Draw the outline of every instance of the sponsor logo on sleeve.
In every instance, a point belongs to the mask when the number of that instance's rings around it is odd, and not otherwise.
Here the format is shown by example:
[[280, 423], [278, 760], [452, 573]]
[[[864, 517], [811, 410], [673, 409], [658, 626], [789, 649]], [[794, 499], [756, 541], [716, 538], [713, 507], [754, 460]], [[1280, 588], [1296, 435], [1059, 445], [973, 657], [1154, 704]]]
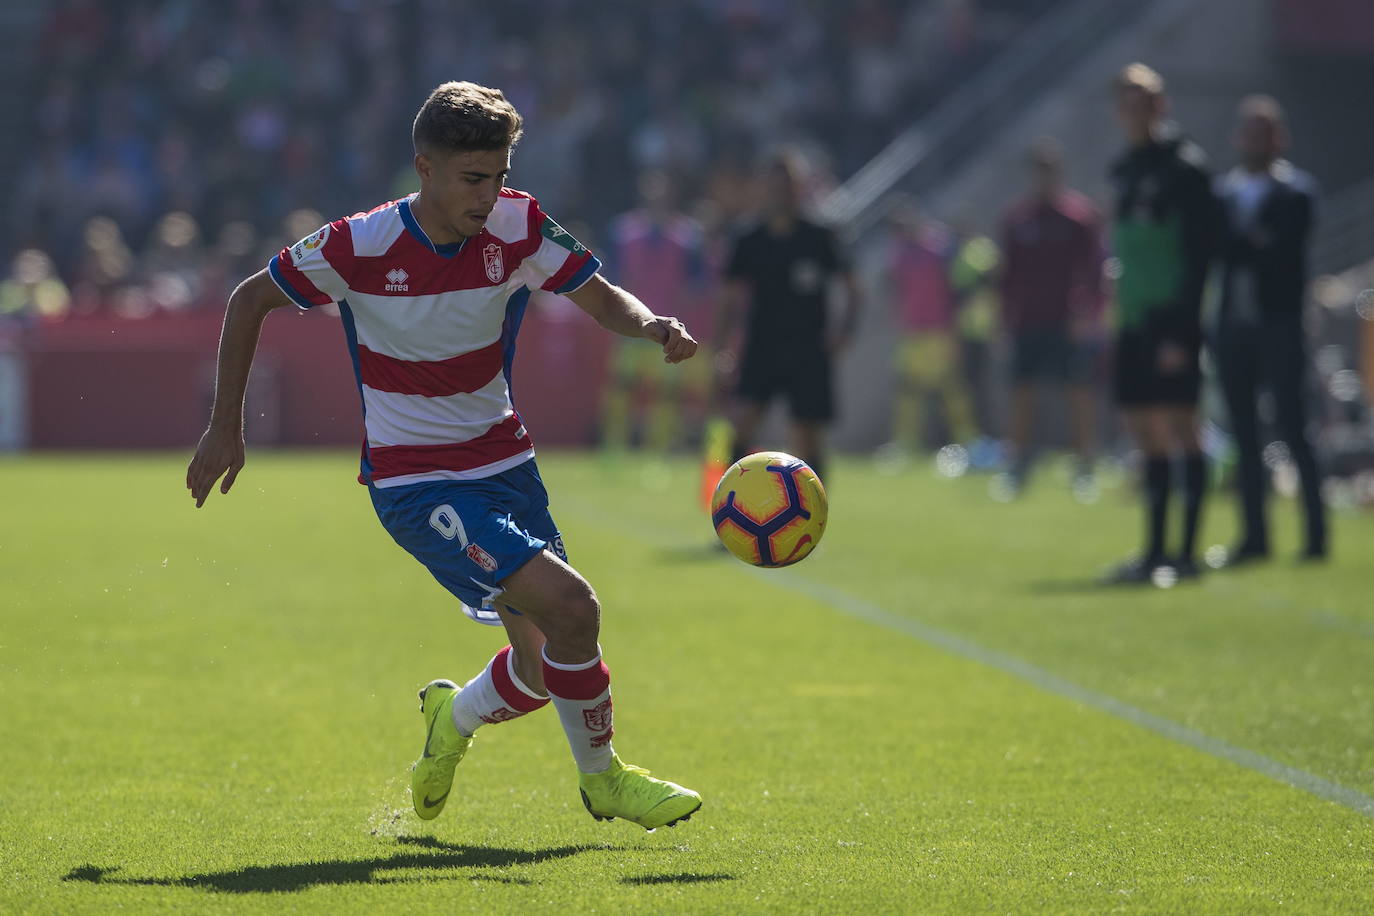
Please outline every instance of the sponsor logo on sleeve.
[[541, 228], [541, 234], [546, 238], [575, 255], [580, 255], [588, 251], [584, 246], [552, 219], [546, 217]]
[[471, 561], [487, 572], [492, 572], [496, 571], [498, 565], [495, 559], [481, 547], [475, 543], [470, 543], [466, 549], [466, 554]]
[[309, 254], [319, 249], [326, 241], [330, 233], [330, 225], [325, 225], [313, 234], [302, 239], [291, 248], [292, 264], [298, 264]]

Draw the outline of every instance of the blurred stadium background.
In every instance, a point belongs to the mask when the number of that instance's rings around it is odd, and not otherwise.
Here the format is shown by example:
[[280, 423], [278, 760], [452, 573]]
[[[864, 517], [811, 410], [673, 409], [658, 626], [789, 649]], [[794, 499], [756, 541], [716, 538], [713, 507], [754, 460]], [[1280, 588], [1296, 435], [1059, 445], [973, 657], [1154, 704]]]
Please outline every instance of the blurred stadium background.
[[[502, 87], [528, 118], [511, 184], [531, 190], [614, 268], [613, 219], [636, 205], [636, 176], [657, 169], [675, 178], [681, 207], [704, 227], [711, 264], [755, 205], [751, 172], [760, 154], [787, 143], [809, 159], [811, 204], [850, 240], [872, 295], [859, 340], [840, 365], [841, 412], [833, 440], [841, 450], [870, 450], [890, 437], [892, 312], [884, 296], [882, 239], [895, 190], [914, 194], [924, 214], [969, 233], [993, 234], [1004, 208], [1023, 188], [1023, 150], [1038, 135], [1056, 135], [1065, 145], [1068, 182], [1106, 204], [1105, 165], [1120, 147], [1105, 86], [1122, 62], [1145, 59], [1166, 75], [1176, 117], [1223, 168], [1231, 163], [1228, 136], [1237, 99], [1260, 90], [1286, 104], [1296, 141], [1291, 155], [1324, 186], [1312, 295], [1324, 444], [1334, 469], [1353, 473], [1370, 462], [1369, 380], [1374, 341], [1374, 117], [1358, 88], [1374, 82], [1374, 12], [1364, 0], [862, 0], [850, 3], [714, 0], [668, 3], [523, 1], [481, 5], [443, 0], [198, 3], [179, 0], [8, 0], [0, 13], [7, 40], [0, 53], [0, 178], [10, 204], [0, 235], [0, 448], [189, 447], [206, 417], [219, 315], [231, 285], [320, 222], [414, 189], [407, 124], [429, 88], [445, 79], [466, 78]], [[257, 445], [353, 444], [359, 432], [356, 398], [332, 317], [281, 314], [270, 322], [252, 384], [249, 437]], [[610, 342], [564, 302], [545, 297], [525, 327], [519, 368], [521, 405], [544, 445], [593, 445]], [[1005, 411], [996, 357], [984, 384], [994, 433]], [[710, 282], [691, 315], [709, 339]], [[571, 373], [589, 384], [560, 388], [544, 382]]]
[[[1366, 0], [428, 0], [2, 0], [0, 13], [0, 391], [0, 873], [0, 912], [204, 911], [451, 912], [1374, 912], [1374, 605], [1369, 600], [1374, 491], [1374, 3]], [[615, 343], [565, 299], [537, 297], [522, 329], [515, 385], [575, 561], [601, 593], [618, 692], [617, 746], [710, 796], [700, 821], [646, 838], [590, 821], [579, 806], [554, 716], [500, 732], [464, 765], [464, 805], [431, 832], [408, 817], [404, 770], [421, 739], [413, 692], [430, 674], [476, 671], [497, 635], [461, 624], [450, 639], [451, 600], [381, 529], [350, 479], [362, 422], [337, 314], [283, 309], [268, 319], [248, 394], [249, 469], [231, 496], [194, 513], [179, 479], [209, 413], [217, 337], [229, 289], [325, 220], [414, 190], [408, 122], [432, 86], [451, 78], [499, 85], [527, 117], [510, 184], [531, 191], [617, 275], [617, 217], [638, 205], [643, 174], [666, 174], [703, 232], [706, 275], [679, 304], [707, 339], [725, 248], [757, 204], [756, 163], [781, 144], [805, 155], [810, 207], [842, 231], [869, 295], [858, 338], [840, 361], [831, 524], [818, 554], [796, 569], [755, 571], [717, 551], [696, 497], [704, 393], [692, 389], [671, 461], [604, 460], [604, 396], [615, 376]], [[887, 279], [889, 237], [908, 203], [939, 233], [994, 240], [1007, 205], [1026, 190], [1026, 147], [1044, 134], [1062, 142], [1068, 182], [1107, 208], [1107, 164], [1123, 147], [1107, 84], [1133, 59], [1163, 73], [1177, 120], [1225, 170], [1237, 101], [1263, 91], [1283, 102], [1295, 137], [1290, 156], [1323, 186], [1307, 315], [1315, 366], [1310, 395], [1338, 529], [1328, 564], [1292, 565], [1297, 502], [1279, 501], [1275, 562], [1169, 589], [1101, 590], [1089, 575], [1136, 537], [1139, 520], [1127, 475], [1102, 473], [1104, 498], [1086, 509], [1052, 486], [1033, 487], [1013, 509], [993, 502], [981, 476], [886, 460], [899, 384], [893, 356], [903, 325]], [[984, 434], [1006, 435], [1009, 361], [993, 301], [960, 313], [962, 342], [991, 355], [974, 387]], [[1223, 460], [1230, 448], [1222, 402], [1209, 384], [1206, 446]], [[1096, 389], [1109, 455], [1128, 462], [1099, 365]], [[1203, 546], [1235, 533], [1229, 492], [1209, 505]], [[1280, 491], [1297, 485], [1277, 442], [1264, 452]], [[1041, 434], [1052, 450], [1068, 442], [1066, 417], [1050, 415]], [[953, 439], [939, 410], [923, 443], [933, 449]]]

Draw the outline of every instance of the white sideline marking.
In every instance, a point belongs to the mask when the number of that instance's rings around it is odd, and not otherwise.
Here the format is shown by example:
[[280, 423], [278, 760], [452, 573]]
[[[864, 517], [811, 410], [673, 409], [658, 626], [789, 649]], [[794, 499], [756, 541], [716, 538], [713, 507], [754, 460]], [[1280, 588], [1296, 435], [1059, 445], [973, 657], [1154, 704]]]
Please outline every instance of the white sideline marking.
[[913, 619], [888, 612], [882, 608], [833, 587], [805, 579], [792, 571], [756, 570], [758, 577], [824, 603], [836, 611], [911, 637], [947, 652], [1021, 678], [1044, 690], [1110, 714], [1199, 751], [1233, 763], [1332, 802], [1338, 803], [1366, 816], [1374, 818], [1374, 797], [1280, 762], [1251, 750], [1239, 747], [1144, 710], [1109, 695], [1078, 685], [1034, 664]]
[[[892, 613], [842, 590], [804, 578], [792, 570], [767, 570], [748, 567], [737, 567], [777, 587], [784, 588], [820, 602], [838, 612], [902, 634], [942, 650], [1025, 680], [1038, 688], [1107, 713], [1193, 749], [1240, 766], [1374, 819], [1374, 797], [1244, 748], [1240, 748], [1100, 692], [1079, 685], [1022, 659], [985, 647], [973, 641], [919, 621]], [[602, 515], [575, 499], [559, 499], [558, 509], [572, 509], [582, 522], [623, 538], [627, 535], [624, 525], [611, 526]], [[682, 541], [669, 542], [658, 529], [647, 528], [633, 532], [632, 539], [662, 547], [682, 547]]]

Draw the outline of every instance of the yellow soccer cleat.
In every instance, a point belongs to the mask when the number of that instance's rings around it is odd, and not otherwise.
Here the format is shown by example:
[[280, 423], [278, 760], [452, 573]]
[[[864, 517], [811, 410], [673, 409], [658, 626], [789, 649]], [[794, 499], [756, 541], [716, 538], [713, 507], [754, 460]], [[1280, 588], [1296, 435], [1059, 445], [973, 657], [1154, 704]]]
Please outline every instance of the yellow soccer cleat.
[[581, 797], [588, 811], [596, 820], [610, 820], [618, 817], [635, 823], [651, 831], [662, 826], [673, 827], [677, 822], [686, 820], [702, 806], [702, 800], [696, 792], [673, 783], [653, 778], [646, 769], [622, 763], [617, 756], [613, 756], [610, 767], [602, 773], [580, 775]]
[[459, 689], [452, 681], [440, 679], [431, 682], [419, 692], [421, 711], [425, 718], [427, 728], [426, 739], [421, 758], [413, 764], [411, 776], [412, 799], [415, 812], [422, 820], [434, 819], [443, 810], [452, 785], [455, 767], [461, 761], [474, 739], [460, 735], [452, 719], [452, 705]]

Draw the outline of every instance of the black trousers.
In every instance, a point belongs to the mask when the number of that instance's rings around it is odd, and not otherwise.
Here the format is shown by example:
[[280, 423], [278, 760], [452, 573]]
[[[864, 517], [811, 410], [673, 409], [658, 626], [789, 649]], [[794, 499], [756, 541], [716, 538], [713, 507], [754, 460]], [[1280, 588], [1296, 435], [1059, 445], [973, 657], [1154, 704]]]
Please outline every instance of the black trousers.
[[1221, 381], [1238, 449], [1238, 475], [1244, 527], [1244, 546], [1267, 551], [1269, 544], [1265, 507], [1266, 483], [1257, 405], [1259, 391], [1268, 389], [1273, 399], [1279, 436], [1285, 441], [1299, 475], [1305, 513], [1307, 549], [1324, 550], [1326, 546], [1326, 525], [1320, 474], [1308, 430], [1307, 408], [1307, 356], [1303, 330], [1299, 320], [1269, 320], [1248, 324], [1223, 320], [1218, 329], [1215, 345]]

